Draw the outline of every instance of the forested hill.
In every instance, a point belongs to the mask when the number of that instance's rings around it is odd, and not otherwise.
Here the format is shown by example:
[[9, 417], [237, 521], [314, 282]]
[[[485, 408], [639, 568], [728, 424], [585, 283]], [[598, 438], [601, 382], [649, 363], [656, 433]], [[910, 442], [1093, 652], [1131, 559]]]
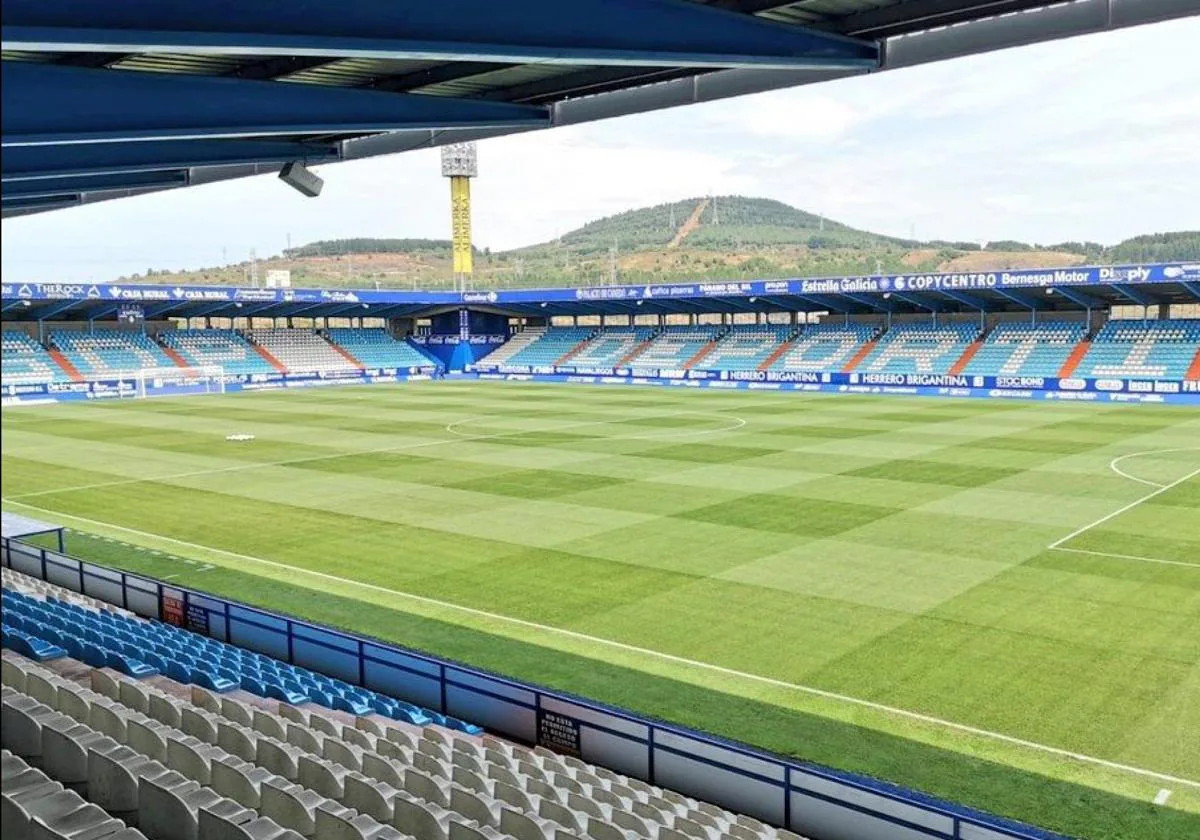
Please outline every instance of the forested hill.
[[[550, 242], [503, 252], [477, 248], [476, 286], [487, 287], [592, 285], [614, 281], [636, 284], [702, 279], [725, 280], [771, 277], [826, 276], [923, 271], [975, 271], [1106, 263], [1200, 261], [1200, 231], [1146, 234], [1109, 246], [1095, 242], [1028, 243], [1015, 241], [978, 242], [909, 240], [869, 232], [769, 199], [738, 196], [706, 196], [631, 210], [593, 221]], [[290, 269], [294, 285], [360, 287], [446, 288], [451, 282], [450, 240], [356, 238], [314, 242], [294, 248], [256, 265], [259, 276], [271, 269]], [[153, 271], [121, 281], [187, 282], [241, 284], [249, 279], [250, 267], [246, 262], [179, 273]]]

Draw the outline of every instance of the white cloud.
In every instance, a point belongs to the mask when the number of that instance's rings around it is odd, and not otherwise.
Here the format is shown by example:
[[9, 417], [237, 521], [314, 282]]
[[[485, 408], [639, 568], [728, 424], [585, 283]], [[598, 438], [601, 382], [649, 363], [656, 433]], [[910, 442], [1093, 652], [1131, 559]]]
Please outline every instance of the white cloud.
[[[1195, 191], [1200, 175], [1200, 68], [1192, 56], [1200, 35], [1200, 19], [1189, 19], [812, 86], [549, 131], [500, 138], [481, 144], [481, 177], [474, 182], [476, 242], [500, 249], [547, 240], [591, 219], [638, 206], [712, 193], [738, 193], [776, 198], [859, 227], [926, 238], [1114, 241], [1143, 232], [1200, 227]], [[303, 199], [268, 176], [112, 202], [3, 222], [5, 279], [106, 279], [152, 267], [194, 267], [281, 251], [290, 232], [293, 243], [351, 236], [448, 236], [448, 191], [434, 150], [325, 167], [326, 188], [320, 199]]]

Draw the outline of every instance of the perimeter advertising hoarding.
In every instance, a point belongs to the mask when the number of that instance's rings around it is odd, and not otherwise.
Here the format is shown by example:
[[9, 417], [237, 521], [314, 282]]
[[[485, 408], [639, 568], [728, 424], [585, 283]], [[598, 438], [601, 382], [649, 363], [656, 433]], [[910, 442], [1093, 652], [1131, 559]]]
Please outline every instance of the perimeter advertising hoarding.
[[330, 290], [291, 288], [256, 288], [139, 284], [99, 284], [54, 282], [0, 283], [0, 297], [6, 301], [27, 300], [127, 301], [142, 302], [196, 302], [401, 305], [485, 304], [684, 299], [700, 298], [845, 294], [876, 294], [931, 291], [968, 292], [974, 290], [1100, 286], [1114, 284], [1145, 284], [1200, 281], [1200, 264], [1184, 262], [1097, 267], [1077, 267], [964, 273], [883, 275], [847, 277], [687, 283], [651, 285], [466, 292], [375, 290]]

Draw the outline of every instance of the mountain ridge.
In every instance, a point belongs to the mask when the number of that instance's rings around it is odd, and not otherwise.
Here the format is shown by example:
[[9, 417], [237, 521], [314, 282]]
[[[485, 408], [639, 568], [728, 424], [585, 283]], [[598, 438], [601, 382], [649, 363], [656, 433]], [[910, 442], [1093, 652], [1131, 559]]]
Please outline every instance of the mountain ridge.
[[[1043, 245], [1007, 240], [984, 243], [899, 238], [862, 230], [772, 199], [737, 196], [703, 196], [624, 211], [591, 221], [551, 241], [504, 251], [476, 248], [476, 288], [595, 285], [615, 282], [636, 284], [707, 280], [742, 280], [769, 277], [834, 276], [885, 273], [998, 270], [1106, 263], [1200, 260], [1200, 230], [1144, 234], [1107, 247], [1097, 242], [1067, 242]], [[452, 282], [450, 240], [411, 238], [384, 239], [364, 237], [308, 243], [256, 264], [257, 275], [273, 269], [291, 270], [293, 286], [448, 288]], [[250, 280], [251, 263], [246, 262], [186, 272], [150, 272], [146, 275], [120, 278], [123, 282], [162, 282], [244, 284]]]

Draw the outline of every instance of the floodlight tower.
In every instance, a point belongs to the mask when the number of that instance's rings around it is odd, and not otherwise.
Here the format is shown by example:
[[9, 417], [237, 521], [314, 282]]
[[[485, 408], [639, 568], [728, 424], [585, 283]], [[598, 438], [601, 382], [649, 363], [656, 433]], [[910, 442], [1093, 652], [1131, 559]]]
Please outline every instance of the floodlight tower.
[[471, 234], [470, 178], [477, 176], [477, 148], [474, 142], [444, 145], [441, 151], [442, 175], [450, 179], [451, 193], [452, 247], [455, 287], [465, 290], [473, 272], [473, 257]]

